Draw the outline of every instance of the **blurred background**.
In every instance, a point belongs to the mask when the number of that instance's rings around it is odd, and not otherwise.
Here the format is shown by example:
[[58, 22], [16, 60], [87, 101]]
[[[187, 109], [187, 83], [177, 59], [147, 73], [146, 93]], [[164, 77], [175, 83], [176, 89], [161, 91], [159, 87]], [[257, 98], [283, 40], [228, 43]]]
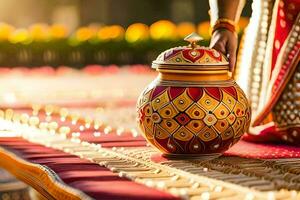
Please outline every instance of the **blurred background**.
[[[136, 64], [148, 64], [162, 51], [171, 47], [186, 44], [182, 39], [193, 31], [199, 33], [204, 39], [201, 44], [208, 45], [210, 37], [209, 11], [208, 0], [162, 0], [158, 1], [148, 0], [26, 0], [0, 0], [0, 42], [0, 66], [6, 67], [23, 66], [31, 67], [48, 65], [55, 67], [63, 65], [79, 68], [92, 64], [106, 65], [111, 64], [121, 65]], [[247, 1], [239, 25], [239, 35], [241, 35], [248, 22], [251, 12], [251, 1]]]

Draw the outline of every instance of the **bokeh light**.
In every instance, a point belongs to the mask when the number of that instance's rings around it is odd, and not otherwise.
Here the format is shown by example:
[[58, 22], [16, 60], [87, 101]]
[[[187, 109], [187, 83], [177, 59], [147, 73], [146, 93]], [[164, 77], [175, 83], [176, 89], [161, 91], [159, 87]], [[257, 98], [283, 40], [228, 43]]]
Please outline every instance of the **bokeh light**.
[[67, 29], [66, 26], [65, 26], [61, 24], [53, 24], [53, 25], [49, 27], [49, 30], [51, 38], [56, 39], [66, 38], [68, 35], [69, 34]]
[[126, 32], [125, 37], [127, 41], [132, 43], [135, 42], [145, 40], [149, 38], [149, 27], [147, 25], [140, 23], [134, 23], [127, 28]]
[[181, 22], [183, 23], [179, 23], [177, 26], [177, 33], [179, 36], [179, 37], [183, 38], [192, 33], [196, 31], [196, 28], [194, 24], [190, 22]]
[[7, 40], [15, 29], [14, 27], [6, 23], [0, 23], [0, 40]]
[[176, 38], [177, 36], [177, 31], [176, 33], [177, 28], [175, 24], [170, 21], [166, 20], [161, 20], [154, 23], [150, 26], [150, 34], [151, 38], [155, 39], [156, 40], [171, 40]]
[[107, 26], [100, 28], [100, 30], [98, 32], [98, 38], [101, 40], [105, 40], [103, 41], [110, 40], [120, 40], [124, 37], [125, 31], [123, 27], [119, 25], [110, 25], [112, 26]]
[[35, 40], [39, 41], [48, 39], [49, 37], [48, 25], [46, 24], [39, 23], [37, 24], [33, 24], [33, 25], [29, 27], [29, 33], [32, 39]]
[[76, 39], [81, 42], [86, 41], [90, 39], [95, 35], [95, 31], [89, 27], [82, 27], [78, 29], [75, 34]]
[[211, 29], [210, 22], [208, 21], [203, 22], [199, 23], [197, 28], [198, 34], [202, 37], [204, 38], [202, 39], [210, 39], [211, 35]]
[[12, 43], [26, 43], [30, 41], [31, 40], [29, 31], [26, 29], [16, 29], [16, 30], [12, 32], [12, 33], [9, 37], [9, 41]]

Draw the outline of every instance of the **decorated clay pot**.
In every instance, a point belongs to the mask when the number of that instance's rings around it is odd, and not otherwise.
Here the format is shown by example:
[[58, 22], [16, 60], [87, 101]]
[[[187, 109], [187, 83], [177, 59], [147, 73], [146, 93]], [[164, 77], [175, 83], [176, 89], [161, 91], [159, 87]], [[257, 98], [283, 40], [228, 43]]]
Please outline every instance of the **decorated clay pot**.
[[156, 79], [143, 91], [138, 100], [137, 106], [138, 112], [138, 124], [144, 136], [148, 142], [162, 152], [164, 156], [177, 158], [212, 157], [220, 155], [238, 141], [241, 137], [249, 128], [251, 113], [249, 104], [244, 93], [231, 77], [229, 70], [229, 64], [226, 57], [216, 50], [197, 45], [196, 42], [202, 38], [196, 34], [191, 34], [184, 39], [189, 41], [190, 45], [170, 49], [165, 51], [159, 55], [152, 65], [159, 73]]

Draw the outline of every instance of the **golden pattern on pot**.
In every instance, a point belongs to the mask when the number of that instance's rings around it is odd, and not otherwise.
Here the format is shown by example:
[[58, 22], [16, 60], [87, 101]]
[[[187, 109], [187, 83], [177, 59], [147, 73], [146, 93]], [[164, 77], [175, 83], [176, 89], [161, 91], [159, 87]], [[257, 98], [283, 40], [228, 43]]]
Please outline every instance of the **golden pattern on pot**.
[[154, 86], [145, 90], [138, 102], [138, 122], [142, 131], [149, 142], [160, 149], [164, 154], [206, 154], [214, 152], [222, 152], [228, 149], [232, 145], [239, 140], [243, 133], [247, 131], [250, 121], [250, 109], [244, 93], [239, 89], [237, 85], [232, 86], [218, 87], [185, 87], [163, 86]]
[[180, 65], [195, 64], [228, 64], [228, 62], [224, 56], [215, 50], [206, 48], [200, 49], [187, 49], [183, 47], [176, 47], [166, 51], [159, 55], [157, 59], [154, 63], [159, 64], [159, 63]]

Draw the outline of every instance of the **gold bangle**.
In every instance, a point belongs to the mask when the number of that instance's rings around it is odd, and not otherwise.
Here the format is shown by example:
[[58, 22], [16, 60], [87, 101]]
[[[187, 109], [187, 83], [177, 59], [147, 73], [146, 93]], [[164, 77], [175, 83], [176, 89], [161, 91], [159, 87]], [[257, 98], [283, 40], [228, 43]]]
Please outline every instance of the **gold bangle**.
[[212, 27], [212, 33], [219, 29], [226, 29], [236, 34], [238, 29], [238, 28], [235, 22], [232, 20], [224, 18], [221, 18], [217, 20]]
[[236, 23], [232, 20], [225, 18], [221, 18], [217, 20], [213, 23], [215, 24], [212, 24], [212, 28], [214, 27], [218, 24], [228, 24], [234, 27], [235, 30], [238, 30], [238, 26], [237, 23]]
[[237, 27], [237, 24], [232, 20], [225, 18], [221, 18], [217, 20], [214, 25], [218, 23], [220, 23], [225, 22], [230, 24], [236, 27]]

